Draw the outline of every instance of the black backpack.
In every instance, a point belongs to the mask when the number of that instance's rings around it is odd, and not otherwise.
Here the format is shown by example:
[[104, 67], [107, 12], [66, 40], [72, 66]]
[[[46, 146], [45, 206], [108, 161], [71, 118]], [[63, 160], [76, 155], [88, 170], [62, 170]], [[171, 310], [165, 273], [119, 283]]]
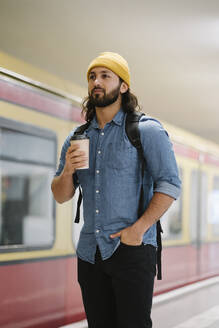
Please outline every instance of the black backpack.
[[[142, 180], [143, 182], [144, 172], [147, 164], [145, 159], [141, 142], [139, 129], [138, 127], [140, 119], [145, 114], [137, 111], [131, 113], [127, 113], [125, 125], [125, 130], [128, 138], [131, 143], [137, 150], [140, 161], [141, 162]], [[157, 251], [157, 279], [162, 280], [161, 258], [162, 246], [161, 234], [163, 231], [161, 225], [160, 220], [156, 222], [157, 234], [157, 242], [158, 246]], [[143, 184], [142, 182], [138, 213], [139, 218], [143, 214], [144, 210], [144, 201], [143, 203], [144, 195]], [[77, 206], [77, 210], [75, 219], [74, 223], [79, 223], [80, 219], [80, 207], [82, 200], [82, 194], [80, 186], [79, 188], [79, 196]], [[83, 134], [89, 126], [91, 122], [87, 122], [76, 129], [74, 134], [78, 135], [79, 134]]]

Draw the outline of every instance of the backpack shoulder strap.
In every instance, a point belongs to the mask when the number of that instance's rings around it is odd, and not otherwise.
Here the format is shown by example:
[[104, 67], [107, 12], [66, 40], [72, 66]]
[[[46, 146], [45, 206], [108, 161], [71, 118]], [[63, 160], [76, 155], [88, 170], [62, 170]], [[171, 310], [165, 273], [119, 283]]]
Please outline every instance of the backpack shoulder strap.
[[140, 132], [138, 127], [141, 117], [145, 115], [144, 113], [138, 112], [134, 111], [136, 112], [128, 113], [127, 113], [125, 125], [125, 130], [128, 138], [132, 145], [137, 149], [140, 159], [144, 161], [143, 151], [141, 142], [140, 137]]
[[[140, 137], [140, 132], [138, 127], [141, 117], [145, 115], [144, 113], [138, 112], [135, 112], [131, 113], [127, 113], [125, 125], [125, 130], [128, 138], [132, 145], [137, 149], [140, 160], [142, 164], [142, 182], [144, 177], [144, 172], [146, 165], [146, 159], [145, 159], [143, 150]], [[163, 232], [161, 225], [160, 220], [159, 220], [156, 225], [157, 231], [157, 242], [158, 246], [157, 251], [157, 279], [159, 280], [163, 279], [162, 278], [161, 259], [162, 245], [161, 233]], [[143, 214], [144, 210], [144, 196], [143, 183], [142, 183], [140, 196], [138, 213], [139, 217]], [[148, 119], [153, 119], [149, 117], [148, 117]]]
[[74, 134], [77, 135], [83, 134], [89, 126], [90, 124], [90, 122], [86, 122], [86, 123], [80, 126], [75, 130]]
[[140, 196], [139, 204], [138, 209], [138, 217], [140, 217], [144, 212], [144, 190], [143, 185], [144, 173], [146, 165], [146, 161], [144, 157], [144, 154], [140, 138], [139, 123], [140, 119], [144, 114], [145, 113], [136, 112], [136, 111], [131, 113], [127, 113], [125, 125], [125, 128], [126, 134], [131, 144], [137, 149], [138, 155], [141, 165], [141, 170], [142, 180]]
[[[80, 185], [79, 188], [79, 195], [77, 203], [77, 209], [75, 218], [74, 222], [77, 223], [79, 223], [80, 219], [80, 208], [82, 200], [82, 193]], [[90, 124], [90, 122], [88, 122], [78, 127], [74, 133], [74, 135], [79, 135], [84, 134], [84, 133], [89, 126]]]

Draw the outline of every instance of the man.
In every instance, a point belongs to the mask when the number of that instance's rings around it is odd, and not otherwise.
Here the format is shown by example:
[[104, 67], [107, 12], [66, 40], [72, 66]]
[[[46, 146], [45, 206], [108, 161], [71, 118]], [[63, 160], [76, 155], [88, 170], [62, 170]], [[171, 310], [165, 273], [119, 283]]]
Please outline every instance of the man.
[[83, 190], [84, 216], [84, 225], [81, 232], [77, 249], [78, 263], [78, 280], [80, 285], [89, 328], [152, 328], [151, 313], [154, 279], [156, 272], [156, 222], [170, 206], [179, 195], [180, 189], [180, 182], [176, 162], [168, 136], [159, 122], [155, 120], [142, 117], [139, 123], [140, 136], [147, 164], [144, 174], [144, 213], [138, 218], [138, 211], [142, 180], [141, 167], [136, 148], [132, 146], [125, 132], [125, 120], [127, 111], [133, 111], [138, 105], [137, 99], [130, 91], [130, 74], [127, 62], [117, 53], [105, 52], [93, 60], [89, 66], [87, 74], [88, 82], [88, 95], [83, 104], [86, 120], [91, 123], [85, 132], [90, 139], [90, 149], [89, 170], [76, 170], [85, 164], [86, 160], [85, 154], [79, 150], [77, 146], [71, 146], [69, 141], [74, 132], [73, 130], [63, 145], [59, 167], [52, 184], [52, 189], [55, 199], [60, 203], [67, 201], [73, 197], [76, 187], [80, 184]]

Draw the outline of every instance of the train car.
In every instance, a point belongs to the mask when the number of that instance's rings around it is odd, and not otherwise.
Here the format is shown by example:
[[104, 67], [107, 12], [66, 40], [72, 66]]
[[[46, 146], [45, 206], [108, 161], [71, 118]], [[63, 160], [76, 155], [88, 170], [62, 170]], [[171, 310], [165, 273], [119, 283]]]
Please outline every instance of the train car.
[[[60, 205], [55, 202], [52, 196], [50, 185], [55, 172], [63, 141], [73, 127], [82, 123], [80, 105], [81, 97], [86, 94], [85, 90], [0, 52], [0, 189], [1, 193], [0, 212], [0, 283], [1, 287], [0, 310], [0, 328], [33, 328], [60, 327], [69, 323], [82, 321], [85, 317], [79, 286], [77, 282], [77, 272], [75, 251], [79, 233], [83, 220], [77, 225], [73, 223], [76, 200]], [[162, 218], [163, 232], [163, 281], [156, 282], [154, 294], [158, 294], [199, 280], [219, 274], [219, 265], [215, 259], [219, 249], [219, 146], [163, 122], [169, 133], [174, 146], [183, 186], [181, 196]]]
[[219, 146], [208, 141], [184, 131], [164, 123], [164, 125], [169, 133], [174, 147], [177, 161], [182, 182], [182, 191], [180, 197], [161, 219], [163, 230], [163, 242], [164, 246], [163, 253], [163, 280], [155, 283], [155, 293], [157, 294], [201, 280], [218, 275], [219, 273], [219, 264], [216, 260], [219, 249]]

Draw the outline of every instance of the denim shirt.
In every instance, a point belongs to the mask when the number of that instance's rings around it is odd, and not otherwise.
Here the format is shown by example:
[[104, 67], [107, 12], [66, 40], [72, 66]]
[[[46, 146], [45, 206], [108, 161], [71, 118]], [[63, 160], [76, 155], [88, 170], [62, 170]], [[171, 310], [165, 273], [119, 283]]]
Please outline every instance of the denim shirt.
[[[126, 115], [121, 109], [115, 116], [112, 121], [106, 124], [104, 129], [100, 129], [97, 122], [96, 117], [94, 118], [86, 131], [86, 133], [90, 140], [89, 161], [89, 169], [77, 170], [73, 176], [75, 188], [81, 184], [83, 195], [83, 202], [84, 224], [81, 231], [77, 249], [77, 256], [84, 260], [94, 264], [96, 248], [98, 244], [103, 260], [110, 257], [120, 244], [120, 238], [111, 239], [110, 234], [115, 233], [133, 224], [138, 218], [138, 210], [142, 179], [141, 170], [141, 166], [136, 148], [130, 142], [125, 131], [125, 119]], [[178, 174], [177, 166], [172, 146], [167, 133], [159, 122], [151, 118], [149, 119], [143, 116], [140, 120], [139, 125], [140, 135], [145, 157], [147, 163], [144, 176], [144, 204], [146, 209], [152, 197], [154, 192], [160, 192], [168, 195], [176, 199], [179, 196], [181, 183]], [[143, 243], [157, 246], [156, 237], [156, 223], [148, 229], [143, 236]], [[75, 130], [73, 130], [67, 138], [62, 148], [59, 167], [56, 173], [56, 176], [60, 175], [65, 165], [65, 154], [70, 144], [70, 139]]]

